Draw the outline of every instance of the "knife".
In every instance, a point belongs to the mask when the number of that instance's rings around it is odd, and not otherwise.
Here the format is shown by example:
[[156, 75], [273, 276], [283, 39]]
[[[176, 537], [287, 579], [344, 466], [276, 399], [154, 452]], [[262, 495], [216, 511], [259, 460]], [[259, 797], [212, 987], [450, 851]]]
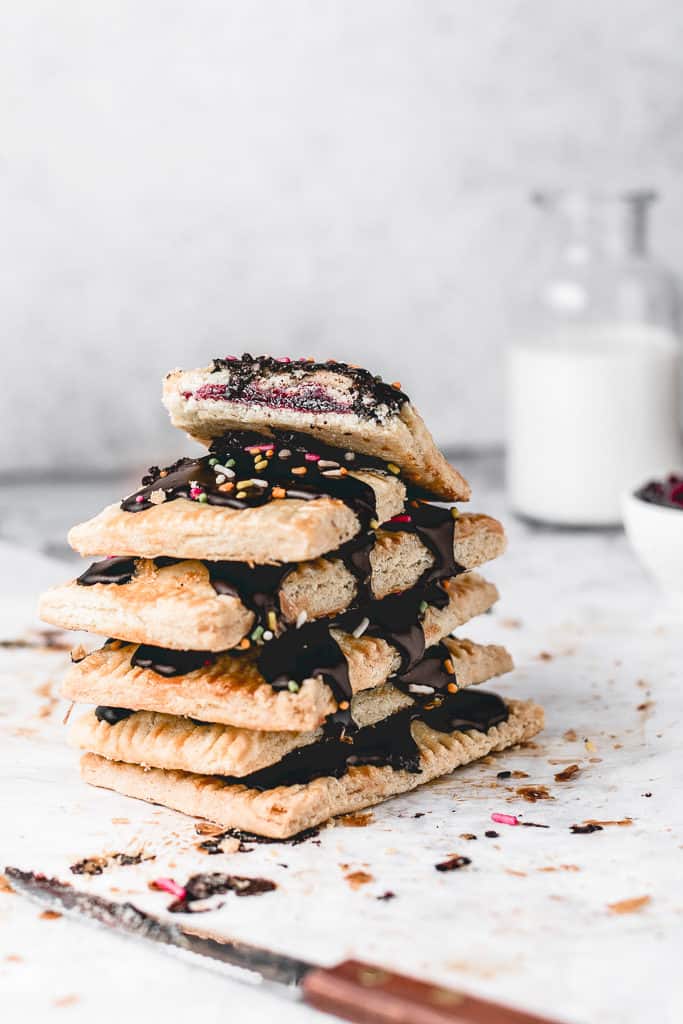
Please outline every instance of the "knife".
[[220, 965], [234, 978], [271, 987], [276, 986], [315, 1008], [360, 1024], [557, 1024], [546, 1019], [355, 960], [348, 960], [329, 968], [242, 942], [226, 940], [190, 927], [168, 923], [141, 910], [129, 902], [118, 903], [78, 890], [71, 885], [38, 873], [9, 866], [4, 870], [15, 891], [75, 919], [85, 919], [121, 934], [157, 943], [170, 952], [178, 952], [204, 958], [198, 965], [213, 967]]

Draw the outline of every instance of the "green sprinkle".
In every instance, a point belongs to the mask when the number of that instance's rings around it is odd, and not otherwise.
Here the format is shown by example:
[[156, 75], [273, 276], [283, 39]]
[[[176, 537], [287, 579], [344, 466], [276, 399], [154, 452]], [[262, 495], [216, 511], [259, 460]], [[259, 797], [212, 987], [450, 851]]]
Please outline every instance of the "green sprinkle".
[[370, 528], [374, 530], [379, 528], [379, 521], [376, 519], [371, 519], [369, 523]]
[[218, 459], [214, 457], [213, 457], [209, 459], [209, 466], [213, 467], [218, 464]]
[[459, 511], [454, 505], [450, 510], [451, 516], [455, 519], [457, 519], [459, 515]]
[[426, 611], [428, 607], [428, 603], [424, 600], [420, 602], [419, 609], [419, 613], [423, 615]]
[[299, 691], [300, 687], [299, 683], [293, 680], [290, 680], [287, 685], [289, 692], [295, 693]]
[[199, 495], [197, 500], [201, 503], [208, 503], [208, 497], [206, 493], [203, 493]]
[[236, 465], [235, 459], [229, 459], [225, 464], [228, 468], [232, 468]]
[[259, 625], [254, 630], [250, 635], [251, 640], [255, 642], [259, 642], [263, 636], [264, 630], [263, 626]]

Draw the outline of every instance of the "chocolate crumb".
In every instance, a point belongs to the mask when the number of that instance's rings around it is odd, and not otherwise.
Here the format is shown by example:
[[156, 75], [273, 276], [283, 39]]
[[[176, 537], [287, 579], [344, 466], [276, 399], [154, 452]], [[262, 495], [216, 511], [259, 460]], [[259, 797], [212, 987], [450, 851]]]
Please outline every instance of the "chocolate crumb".
[[471, 858], [464, 856], [453, 856], [446, 860], [435, 865], [435, 870], [442, 872], [447, 872], [463, 868], [471, 863]]
[[386, 902], [396, 898], [396, 894], [392, 891], [387, 891], [375, 898], [379, 901], [384, 901]]
[[570, 831], [574, 834], [589, 834], [594, 832], [603, 830], [603, 826], [592, 824], [580, 825], [577, 824], [570, 826]]
[[[308, 840], [315, 840], [321, 829], [313, 827], [304, 830], [287, 839], [275, 839], [235, 828], [213, 832], [208, 839], [198, 845], [198, 849], [210, 855], [219, 854], [224, 851], [221, 845], [226, 838], [239, 840], [238, 852], [252, 852], [253, 845], [264, 844], [274, 844], [278, 843], [296, 846]], [[206, 830], [200, 833], [197, 827], [198, 834], [207, 834]], [[315, 845], [320, 845], [318, 841]]]
[[416, 818], [416, 819], [425, 816], [425, 812], [418, 812], [413, 815], [413, 817]]
[[499, 833], [493, 830], [487, 830], [484, 835], [488, 838], [497, 838], [499, 837]]
[[526, 801], [534, 803], [540, 800], [550, 800], [554, 799], [549, 792], [546, 786], [541, 785], [517, 787], [516, 793]]
[[468, 833], [463, 833], [459, 835], [461, 839], [470, 841], [474, 840], [478, 839], [477, 838], [476, 834]]
[[217, 872], [213, 873], [203, 873], [192, 876], [184, 886], [185, 894], [184, 898], [173, 902], [167, 909], [172, 913], [184, 913], [193, 912], [192, 903], [206, 900], [211, 897], [233, 891], [238, 897], [250, 896], [272, 891], [277, 888], [276, 883], [264, 878], [253, 878], [238, 876]]
[[499, 779], [509, 779], [513, 773], [509, 770], [504, 770], [499, 772], [498, 772], [496, 777]]
[[555, 774], [554, 778], [556, 782], [563, 782], [569, 780], [581, 771], [579, 764], [571, 764], [562, 771]]
[[642, 796], [648, 798], [652, 797], [652, 792], [646, 792], [642, 794]]
[[113, 865], [124, 866], [136, 865], [146, 861], [155, 860], [155, 855], [146, 855], [141, 851], [135, 854], [129, 854], [120, 852], [107, 855], [85, 858], [70, 866], [70, 871], [77, 875], [100, 875], [108, 867]]

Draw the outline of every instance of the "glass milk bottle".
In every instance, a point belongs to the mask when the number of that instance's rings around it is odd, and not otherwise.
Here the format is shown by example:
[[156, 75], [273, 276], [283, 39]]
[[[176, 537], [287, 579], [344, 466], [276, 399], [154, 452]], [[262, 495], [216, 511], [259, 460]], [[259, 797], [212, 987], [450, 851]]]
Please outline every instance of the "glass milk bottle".
[[673, 276], [650, 260], [647, 244], [648, 213], [655, 194], [643, 191], [610, 196], [572, 192], [540, 193], [533, 198], [545, 216], [549, 246], [525, 335], [517, 340], [508, 357], [508, 489], [514, 511], [531, 520], [566, 526], [606, 526], [620, 523], [620, 493], [656, 475], [681, 468], [679, 341], [677, 335], [677, 287]]

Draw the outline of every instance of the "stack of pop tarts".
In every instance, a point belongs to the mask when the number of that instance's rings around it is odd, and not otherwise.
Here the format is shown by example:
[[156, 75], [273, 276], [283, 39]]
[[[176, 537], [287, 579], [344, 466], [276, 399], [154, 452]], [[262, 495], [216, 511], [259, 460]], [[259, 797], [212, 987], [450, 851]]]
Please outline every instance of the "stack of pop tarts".
[[83, 556], [101, 556], [77, 579], [42, 596], [41, 617], [55, 625], [111, 637], [95, 651], [76, 650], [63, 692], [69, 700], [94, 706], [71, 726], [70, 743], [86, 752], [80, 764], [85, 781], [234, 828], [282, 839], [336, 816], [374, 805], [490, 753], [527, 740], [543, 727], [543, 710], [532, 702], [506, 701], [476, 685], [512, 669], [511, 657], [501, 646], [477, 644], [453, 633], [496, 602], [497, 589], [473, 570], [505, 551], [504, 530], [495, 519], [429, 503], [468, 500], [469, 486], [441, 455], [421, 418], [398, 383], [388, 384], [357, 366], [245, 356], [215, 360], [209, 369], [171, 372], [164, 383], [164, 399], [173, 423], [209, 447], [206, 455], [150, 469], [138, 491], [70, 531], [69, 542]]

